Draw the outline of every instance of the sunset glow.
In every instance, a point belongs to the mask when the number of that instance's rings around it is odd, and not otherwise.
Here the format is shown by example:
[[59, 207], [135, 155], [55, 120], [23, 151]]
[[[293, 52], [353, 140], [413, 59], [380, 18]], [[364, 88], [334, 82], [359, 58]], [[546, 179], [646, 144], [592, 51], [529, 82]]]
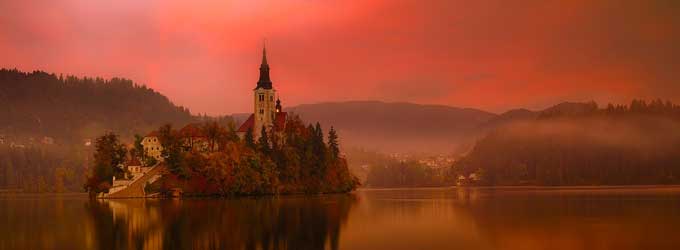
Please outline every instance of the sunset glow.
[[20, 1], [3, 1], [0, 6], [8, 15], [0, 15], [0, 66], [25, 70], [41, 70], [81, 76], [125, 77], [152, 87], [196, 113], [224, 114], [249, 111], [250, 99], [242, 93], [252, 89], [257, 79], [257, 67], [263, 39], [268, 39], [273, 82], [286, 95], [286, 105], [345, 100], [377, 100], [440, 104], [479, 108], [496, 112], [518, 107], [542, 108], [559, 101], [627, 102], [632, 98], [659, 97], [677, 101], [680, 97], [677, 66], [680, 55], [678, 29], [680, 25], [679, 4], [674, 1], [387, 1], [190, 1], [123, 1], [109, 2], [72, 0], [35, 3]]

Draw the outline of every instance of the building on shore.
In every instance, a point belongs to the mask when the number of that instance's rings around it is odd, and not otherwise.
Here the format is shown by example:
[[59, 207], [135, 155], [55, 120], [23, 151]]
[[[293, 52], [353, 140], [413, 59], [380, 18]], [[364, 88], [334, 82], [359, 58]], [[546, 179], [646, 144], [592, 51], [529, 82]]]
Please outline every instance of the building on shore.
[[141, 143], [147, 156], [155, 158], [159, 162], [163, 160], [161, 153], [162, 153], [162, 146], [160, 141], [159, 134], [157, 131], [153, 131], [144, 137]]
[[[217, 143], [211, 143], [210, 140], [205, 131], [198, 122], [187, 125], [179, 130], [178, 134], [182, 142], [182, 147], [184, 151], [189, 151], [208, 152], [217, 150], [219, 146]], [[158, 161], [163, 161], [162, 153], [163, 149], [158, 131], [153, 131], [143, 138], [141, 143], [147, 156], [153, 157]]]

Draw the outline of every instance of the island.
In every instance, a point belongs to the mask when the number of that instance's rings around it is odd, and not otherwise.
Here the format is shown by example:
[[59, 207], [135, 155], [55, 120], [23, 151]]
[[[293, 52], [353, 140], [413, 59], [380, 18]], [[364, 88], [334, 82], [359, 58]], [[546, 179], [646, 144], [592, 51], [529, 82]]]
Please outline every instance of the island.
[[207, 118], [202, 122], [189, 124], [176, 131], [171, 124], [166, 124], [144, 136], [136, 135], [133, 145], [125, 145], [115, 133], [106, 133], [96, 139], [93, 166], [84, 187], [92, 197], [108, 198], [253, 195], [339, 193], [353, 191], [359, 184], [358, 179], [350, 174], [346, 158], [341, 154], [337, 132], [332, 126], [326, 135], [320, 124], [306, 124], [298, 115], [285, 113], [270, 79], [265, 47], [263, 49], [259, 80], [253, 92], [254, 102], [254, 112], [237, 129], [233, 121], [223, 124], [214, 119]]

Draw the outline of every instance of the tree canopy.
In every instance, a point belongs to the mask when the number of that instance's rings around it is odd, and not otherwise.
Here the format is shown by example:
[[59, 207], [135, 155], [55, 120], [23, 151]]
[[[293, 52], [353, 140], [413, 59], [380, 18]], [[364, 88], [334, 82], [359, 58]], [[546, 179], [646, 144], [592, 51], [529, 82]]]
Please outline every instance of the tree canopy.
[[[162, 192], [171, 188], [181, 187], [186, 194], [203, 195], [239, 195], [291, 193], [310, 193], [343, 192], [351, 191], [358, 185], [358, 181], [350, 173], [345, 159], [339, 156], [331, 158], [323, 139], [324, 135], [320, 125], [306, 126], [297, 116], [291, 116], [287, 121], [285, 129], [279, 132], [272, 131], [272, 129], [261, 129], [261, 136], [254, 142], [252, 132], [246, 133], [243, 140], [225, 135], [235, 133], [232, 127], [215, 129], [223, 134], [215, 135], [219, 149], [211, 152], [185, 151], [178, 150], [179, 157], [174, 157], [170, 154], [164, 154], [165, 161], [172, 174], [164, 177], [161, 185], [157, 186], [158, 191]], [[159, 130], [162, 138], [167, 134], [176, 134], [168, 125]], [[335, 133], [334, 138], [335, 147], [338, 147], [338, 139]], [[172, 149], [166, 149], [164, 144], [164, 152], [172, 152]]]

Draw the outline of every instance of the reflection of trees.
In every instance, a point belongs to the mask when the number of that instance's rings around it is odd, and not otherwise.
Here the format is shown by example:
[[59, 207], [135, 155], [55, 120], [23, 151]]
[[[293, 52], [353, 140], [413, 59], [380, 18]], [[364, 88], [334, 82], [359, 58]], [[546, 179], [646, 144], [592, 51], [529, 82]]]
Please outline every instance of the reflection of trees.
[[94, 218], [97, 238], [100, 249], [277, 249], [323, 249], [327, 245], [337, 250], [340, 228], [347, 220], [350, 208], [356, 200], [351, 194], [335, 195], [310, 197], [306, 196], [246, 198], [229, 200], [199, 199], [179, 200], [120, 200], [90, 203], [87, 208]]
[[162, 244], [161, 238], [163, 226], [160, 219], [159, 212], [154, 205], [158, 205], [158, 201], [130, 200], [114, 200], [105, 202], [91, 202], [87, 204], [87, 210], [92, 216], [94, 224], [96, 239], [96, 244], [98, 244], [98, 249], [156, 249], [161, 248]]

